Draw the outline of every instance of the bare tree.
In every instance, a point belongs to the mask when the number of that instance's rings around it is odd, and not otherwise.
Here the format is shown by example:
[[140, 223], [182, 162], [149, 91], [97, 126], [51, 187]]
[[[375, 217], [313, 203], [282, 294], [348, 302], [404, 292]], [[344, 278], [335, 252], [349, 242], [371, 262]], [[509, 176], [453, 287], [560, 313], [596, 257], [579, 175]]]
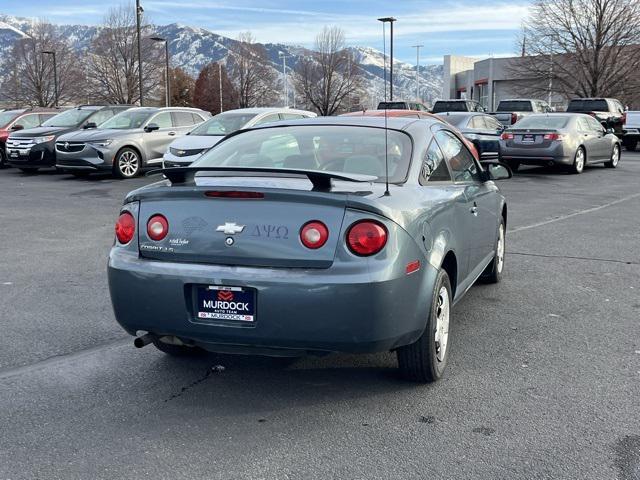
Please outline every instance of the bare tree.
[[78, 58], [69, 43], [59, 34], [54, 26], [41, 19], [33, 24], [25, 37], [17, 40], [14, 44], [11, 52], [13, 72], [4, 82], [2, 89], [4, 96], [17, 104], [47, 107], [54, 105], [55, 101], [54, 65], [51, 56], [41, 53], [45, 51], [55, 51], [57, 67], [59, 104], [78, 99], [82, 90], [82, 85], [78, 85], [78, 79], [83, 77], [79, 75]]
[[526, 42], [526, 56], [513, 64], [511, 68], [518, 77], [525, 79], [530, 90], [541, 92], [549, 91], [552, 83], [553, 90], [568, 97], [592, 97], [596, 96], [617, 97], [627, 100], [637, 92], [640, 86], [637, 73], [640, 68], [640, 2], [636, 0], [537, 0], [531, 8], [530, 18], [526, 21], [522, 35]]
[[362, 77], [359, 73], [360, 68], [356, 59], [345, 46], [345, 39], [343, 31], [337, 27], [324, 27], [321, 33], [316, 36], [315, 43], [315, 51], [308, 57], [302, 58], [299, 62], [296, 70], [295, 87], [298, 94], [309, 107], [315, 109], [320, 115], [329, 116], [345, 109], [347, 99], [361, 90]]
[[231, 63], [230, 71], [232, 80], [236, 84], [238, 105], [241, 108], [245, 108], [272, 104], [275, 100], [276, 82], [276, 75], [273, 68], [269, 66], [267, 52], [263, 45], [257, 44], [250, 31], [239, 34], [237, 46], [231, 49], [229, 59]]
[[185, 72], [182, 68], [177, 67], [170, 69], [171, 106], [179, 106], [188, 107], [192, 106], [195, 83], [195, 79]]
[[[120, 5], [109, 10], [104, 19], [103, 27], [91, 43], [91, 48], [87, 60], [88, 76], [92, 79], [93, 95], [96, 99], [111, 103], [134, 104], [140, 101], [140, 95], [138, 77], [138, 64], [135, 9], [128, 5]], [[148, 98], [159, 91], [162, 81], [163, 70], [162, 51], [155, 43], [143, 37], [151, 33], [146, 25], [142, 29], [143, 84], [144, 96]]]
[[[237, 101], [235, 89], [229, 78], [225, 67], [217, 63], [212, 62], [203, 67], [195, 83], [193, 99], [194, 106], [211, 112], [215, 114], [235, 108]], [[222, 102], [220, 95], [222, 92]]]

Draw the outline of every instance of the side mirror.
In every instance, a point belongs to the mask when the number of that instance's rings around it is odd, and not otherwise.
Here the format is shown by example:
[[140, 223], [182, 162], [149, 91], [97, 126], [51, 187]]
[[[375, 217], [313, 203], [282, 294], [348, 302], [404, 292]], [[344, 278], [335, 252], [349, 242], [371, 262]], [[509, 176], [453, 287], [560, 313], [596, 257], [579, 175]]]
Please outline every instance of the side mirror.
[[493, 181], [509, 179], [513, 177], [513, 174], [510, 168], [506, 165], [502, 163], [495, 161], [483, 161], [482, 164], [485, 169], [485, 174], [486, 180], [495, 180]]
[[149, 123], [144, 129], [145, 132], [150, 132], [159, 130], [159, 125], [155, 123]]
[[16, 131], [24, 129], [24, 126], [20, 124], [15, 124], [11, 129], [12, 131]]
[[97, 124], [94, 122], [89, 122], [84, 125], [83, 129], [93, 129], [97, 128]]

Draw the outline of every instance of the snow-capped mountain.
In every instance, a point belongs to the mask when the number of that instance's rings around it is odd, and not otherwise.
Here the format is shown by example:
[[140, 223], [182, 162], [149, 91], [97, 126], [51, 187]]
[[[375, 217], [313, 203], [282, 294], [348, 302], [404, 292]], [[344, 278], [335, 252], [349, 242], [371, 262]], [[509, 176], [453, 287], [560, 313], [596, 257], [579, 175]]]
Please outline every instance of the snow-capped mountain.
[[[156, 34], [168, 39], [172, 65], [181, 67], [194, 76], [208, 63], [221, 61], [226, 63], [229, 52], [237, 44], [236, 40], [219, 35], [207, 29], [172, 23], [174, 24], [154, 26]], [[384, 56], [381, 52], [369, 47], [350, 47], [354, 55], [359, 60], [366, 82], [366, 90], [369, 97], [365, 106], [370, 108], [384, 97]], [[31, 27], [32, 20], [0, 14], [0, 82], [11, 70], [11, 60], [10, 49], [14, 42], [25, 35]], [[406, 63], [395, 61], [394, 66], [394, 98], [415, 100], [416, 87], [415, 66]], [[429, 65], [420, 67], [420, 89], [422, 100], [431, 103], [442, 94], [443, 67], [439, 65]], [[282, 77], [282, 64], [278, 54], [282, 52], [291, 57], [287, 59], [287, 66], [294, 69], [301, 58], [311, 53], [308, 49], [298, 46], [268, 43], [264, 44], [271, 66]], [[100, 27], [84, 25], [56, 25], [56, 29], [80, 52], [88, 48], [92, 38], [96, 35]]]

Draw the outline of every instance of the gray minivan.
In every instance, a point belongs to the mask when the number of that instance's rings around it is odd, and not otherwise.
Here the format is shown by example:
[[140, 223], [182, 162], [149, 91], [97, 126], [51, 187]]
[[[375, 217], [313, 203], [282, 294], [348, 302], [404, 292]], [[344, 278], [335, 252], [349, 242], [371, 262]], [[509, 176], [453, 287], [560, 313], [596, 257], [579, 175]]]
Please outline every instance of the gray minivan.
[[114, 175], [120, 178], [131, 178], [137, 176], [144, 168], [161, 165], [162, 157], [168, 146], [174, 139], [184, 135], [196, 125], [203, 122], [211, 116], [208, 112], [194, 108], [178, 107], [157, 108], [153, 107], [136, 107], [128, 110], [113, 117], [93, 130], [73, 132], [59, 137], [56, 143], [57, 167], [63, 170], [79, 176], [98, 171], [112, 171]]

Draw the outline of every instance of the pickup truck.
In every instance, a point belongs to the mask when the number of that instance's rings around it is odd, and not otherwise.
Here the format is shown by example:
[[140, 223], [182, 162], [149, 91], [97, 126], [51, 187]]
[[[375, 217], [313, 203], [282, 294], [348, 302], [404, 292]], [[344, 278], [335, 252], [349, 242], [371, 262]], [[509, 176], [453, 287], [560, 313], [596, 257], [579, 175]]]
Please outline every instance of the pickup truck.
[[551, 107], [544, 101], [532, 99], [508, 99], [500, 101], [495, 112], [491, 113], [500, 123], [506, 126], [510, 126], [514, 124], [522, 118], [530, 114], [541, 113], [548, 113], [552, 112]]
[[631, 151], [635, 151], [637, 147], [640, 140], [640, 111], [626, 111], [626, 117], [625, 132], [622, 138], [623, 144], [627, 150]]
[[621, 139], [624, 135], [624, 127], [626, 120], [626, 114], [625, 109], [619, 100], [610, 98], [579, 98], [570, 100], [567, 111], [573, 113], [583, 113], [591, 115], [599, 121], [604, 127], [613, 129], [615, 134]]

